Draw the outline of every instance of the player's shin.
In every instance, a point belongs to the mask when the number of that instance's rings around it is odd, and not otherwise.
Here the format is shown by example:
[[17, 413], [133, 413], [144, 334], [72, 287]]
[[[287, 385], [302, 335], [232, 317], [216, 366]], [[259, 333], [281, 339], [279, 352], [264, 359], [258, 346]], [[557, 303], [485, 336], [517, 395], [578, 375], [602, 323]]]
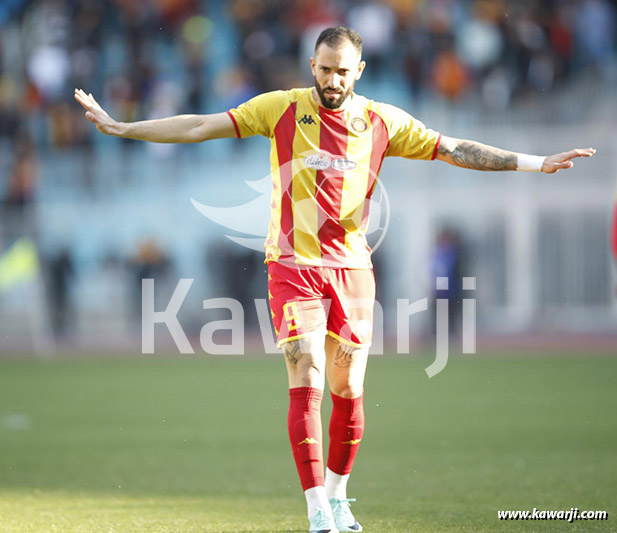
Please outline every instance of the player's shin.
[[290, 442], [299, 477], [304, 491], [324, 484], [324, 471], [322, 442], [321, 407], [323, 392], [319, 389], [312, 387], [298, 387], [289, 389], [290, 399], [288, 418], [288, 427]]
[[330, 441], [328, 459], [328, 467], [326, 471], [326, 490], [329, 498], [345, 499], [347, 482], [364, 432], [365, 422], [363, 403], [363, 395], [355, 398], [344, 398], [331, 393], [333, 405], [329, 428]]

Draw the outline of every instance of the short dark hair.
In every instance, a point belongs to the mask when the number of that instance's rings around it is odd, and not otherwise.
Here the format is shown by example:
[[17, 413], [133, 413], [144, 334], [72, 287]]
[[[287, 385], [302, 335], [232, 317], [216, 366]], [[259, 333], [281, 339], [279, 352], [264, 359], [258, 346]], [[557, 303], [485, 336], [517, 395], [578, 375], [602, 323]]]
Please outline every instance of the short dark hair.
[[349, 41], [361, 55], [362, 49], [362, 38], [357, 32], [352, 29], [342, 26], [331, 28], [327, 28], [321, 32], [316, 42], [315, 52], [321, 44], [324, 43], [333, 48], [340, 46], [345, 40]]

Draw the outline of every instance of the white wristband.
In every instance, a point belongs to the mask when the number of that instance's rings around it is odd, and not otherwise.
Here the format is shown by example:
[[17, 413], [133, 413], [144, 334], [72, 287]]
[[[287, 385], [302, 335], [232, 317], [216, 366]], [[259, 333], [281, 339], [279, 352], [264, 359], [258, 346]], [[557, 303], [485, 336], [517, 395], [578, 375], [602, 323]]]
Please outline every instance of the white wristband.
[[519, 153], [517, 156], [517, 171], [541, 171], [545, 158], [544, 156], [537, 156]]

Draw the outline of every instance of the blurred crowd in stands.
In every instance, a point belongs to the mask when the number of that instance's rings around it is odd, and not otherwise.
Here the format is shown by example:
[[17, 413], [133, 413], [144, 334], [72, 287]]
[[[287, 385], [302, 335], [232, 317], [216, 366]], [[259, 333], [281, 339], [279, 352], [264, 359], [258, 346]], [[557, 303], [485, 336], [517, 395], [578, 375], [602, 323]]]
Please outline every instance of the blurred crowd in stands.
[[[224, 2], [200, 0], [4, 0], [0, 5], [0, 136], [11, 139], [16, 147], [15, 179], [25, 175], [23, 159], [29, 151], [27, 118], [45, 122], [44, 137], [34, 139], [36, 146], [68, 147], [87, 143], [92, 132], [72, 100], [72, 87], [83, 87], [97, 95], [117, 117], [126, 120], [167, 115], [178, 112], [206, 112], [234, 105], [260, 92], [311, 83], [306, 58], [311, 55], [316, 36], [324, 26], [347, 24], [363, 35], [367, 83], [403, 77], [413, 99], [435, 95], [456, 103], [471, 95], [479, 95], [486, 106], [500, 108], [531, 92], [546, 92], [590, 67], [604, 77], [615, 52], [616, 8], [609, 0], [235, 0]], [[11, 195], [28, 196], [28, 183], [9, 186]], [[223, 65], [215, 52], [222, 47], [231, 50]]]
[[615, 50], [615, 8], [606, 0], [509, 1], [505, 0], [406, 0], [335, 2], [324, 0], [298, 0], [294, 2], [241, 0], [233, 3], [232, 13], [242, 37], [242, 67], [259, 90], [271, 90], [295, 82], [288, 73], [280, 73], [280, 57], [292, 72], [299, 60], [310, 55], [318, 32], [326, 25], [346, 24], [357, 30], [363, 37], [365, 58], [368, 64], [366, 75], [370, 78], [389, 75], [393, 72], [404, 72], [409, 89], [416, 97], [431, 91], [451, 100], [461, 99], [469, 91], [481, 91], [489, 105], [507, 105], [511, 97], [527, 90], [544, 91], [589, 65], [602, 70]]

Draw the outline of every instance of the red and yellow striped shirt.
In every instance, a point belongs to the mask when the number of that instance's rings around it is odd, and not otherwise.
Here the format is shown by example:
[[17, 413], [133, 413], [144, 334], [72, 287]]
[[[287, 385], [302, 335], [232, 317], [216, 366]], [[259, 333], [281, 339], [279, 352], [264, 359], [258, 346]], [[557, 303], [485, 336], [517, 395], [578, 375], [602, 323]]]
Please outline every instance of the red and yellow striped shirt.
[[271, 166], [272, 188], [269, 230], [265, 245], [266, 261], [292, 262], [296, 264], [340, 268], [371, 268], [370, 251], [366, 237], [369, 203], [383, 159], [387, 156], [400, 156], [413, 159], [434, 159], [439, 145], [440, 135], [400, 109], [353, 94], [344, 110], [330, 110], [318, 105], [313, 96], [311, 87], [262, 94], [229, 111], [239, 138], [261, 135], [271, 139]]

